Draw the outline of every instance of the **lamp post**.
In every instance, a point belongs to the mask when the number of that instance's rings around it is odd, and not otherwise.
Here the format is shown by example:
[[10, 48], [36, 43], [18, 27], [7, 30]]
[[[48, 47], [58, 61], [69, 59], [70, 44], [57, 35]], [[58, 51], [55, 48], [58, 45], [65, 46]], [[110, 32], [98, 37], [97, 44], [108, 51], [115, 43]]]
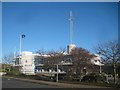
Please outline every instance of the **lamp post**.
[[24, 34], [20, 34], [20, 54], [21, 56], [22, 48], [22, 38], [25, 38], [25, 35]]
[[19, 53], [21, 54], [21, 48], [22, 44], [21, 39], [21, 33], [20, 35], [20, 49]]
[[100, 67], [100, 74], [102, 72], [101, 68], [101, 64]]
[[57, 73], [56, 82], [58, 82], [58, 63], [57, 66]]
[[99, 67], [100, 65], [100, 71], [98, 72], [102, 73], [102, 69], [101, 65], [102, 67], [101, 61], [101, 57], [100, 56], [101, 52], [98, 52], [99, 57], [100, 61], [99, 60], [100, 64]]

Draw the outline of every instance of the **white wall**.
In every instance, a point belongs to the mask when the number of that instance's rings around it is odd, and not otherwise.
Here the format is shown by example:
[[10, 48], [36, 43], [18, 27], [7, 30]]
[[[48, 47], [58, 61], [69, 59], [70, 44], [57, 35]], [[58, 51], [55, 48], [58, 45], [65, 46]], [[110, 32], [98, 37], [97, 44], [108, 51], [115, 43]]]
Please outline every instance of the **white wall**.
[[22, 73], [31, 75], [29, 74], [35, 74], [34, 71], [35, 66], [34, 65], [34, 54], [33, 56], [32, 52], [22, 52], [21, 57], [20, 63], [22, 66], [20, 70], [21, 72]]

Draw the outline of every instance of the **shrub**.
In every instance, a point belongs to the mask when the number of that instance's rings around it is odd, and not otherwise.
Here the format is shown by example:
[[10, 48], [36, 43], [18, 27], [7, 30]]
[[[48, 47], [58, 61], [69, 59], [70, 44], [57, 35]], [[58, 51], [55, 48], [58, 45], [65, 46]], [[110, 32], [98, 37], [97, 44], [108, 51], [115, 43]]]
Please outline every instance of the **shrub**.
[[9, 70], [7, 73], [7, 75], [16, 75], [17, 76], [21, 74], [18, 68], [12, 68], [10, 72]]
[[106, 76], [103, 74], [93, 73], [92, 73], [85, 75], [82, 79], [81, 81], [83, 82], [87, 82], [98, 83], [102, 83], [106, 82]]

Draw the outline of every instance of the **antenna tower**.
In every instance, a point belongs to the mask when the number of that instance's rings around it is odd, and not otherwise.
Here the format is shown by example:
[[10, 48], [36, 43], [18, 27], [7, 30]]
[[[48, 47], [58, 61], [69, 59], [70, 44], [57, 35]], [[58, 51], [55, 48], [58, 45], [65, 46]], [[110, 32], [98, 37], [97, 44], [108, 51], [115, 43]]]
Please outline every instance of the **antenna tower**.
[[73, 44], [73, 14], [71, 10], [70, 12], [70, 20], [69, 18], [70, 22], [70, 43]]

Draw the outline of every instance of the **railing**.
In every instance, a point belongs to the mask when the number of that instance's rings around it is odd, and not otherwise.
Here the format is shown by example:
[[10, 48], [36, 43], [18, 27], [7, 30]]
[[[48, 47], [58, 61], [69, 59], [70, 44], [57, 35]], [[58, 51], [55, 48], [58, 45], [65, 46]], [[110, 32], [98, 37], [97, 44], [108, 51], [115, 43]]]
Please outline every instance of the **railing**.
[[49, 72], [51, 71], [40, 71], [42, 70], [38, 71], [35, 73], [40, 74], [52, 74], [50, 73], [54, 74], [58, 74], [56, 73], [61, 74], [65, 74], [67, 72], [63, 71], [58, 71], [60, 72], [54, 71]]
[[22, 64], [18, 64], [16, 65], [12, 65], [15, 66], [24, 66]]

